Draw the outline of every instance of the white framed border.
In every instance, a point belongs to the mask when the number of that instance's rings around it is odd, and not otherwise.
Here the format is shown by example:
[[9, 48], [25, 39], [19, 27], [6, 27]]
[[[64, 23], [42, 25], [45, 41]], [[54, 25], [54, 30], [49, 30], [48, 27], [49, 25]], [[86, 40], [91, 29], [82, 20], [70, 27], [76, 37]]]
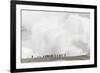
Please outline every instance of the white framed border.
[[[17, 4], [16, 7], [16, 69], [32, 68], [49, 67], [62, 66], [68, 66], [81, 65], [85, 65], [94, 64], [94, 9], [88, 9], [82, 8], [78, 8], [64, 7], [56, 7], [46, 6], [42, 6], [28, 5], [23, 5]], [[73, 61], [62, 61], [48, 62], [34, 63], [21, 63], [20, 56], [21, 58], [20, 49], [21, 49], [20, 46], [21, 42], [20, 44], [21, 39], [20, 41], [21, 38], [20, 35], [21, 32], [19, 31], [21, 30], [20, 25], [21, 25], [20, 22], [21, 21], [20, 14], [21, 16], [20, 11], [21, 9], [25, 9], [38, 10], [47, 10], [51, 11], [49, 10], [54, 11], [67, 11], [71, 12], [69, 11], [74, 12], [89, 12], [90, 14], [90, 37], [91, 35], [90, 40], [90, 60], [85, 60], [81, 61], [83, 60]]]

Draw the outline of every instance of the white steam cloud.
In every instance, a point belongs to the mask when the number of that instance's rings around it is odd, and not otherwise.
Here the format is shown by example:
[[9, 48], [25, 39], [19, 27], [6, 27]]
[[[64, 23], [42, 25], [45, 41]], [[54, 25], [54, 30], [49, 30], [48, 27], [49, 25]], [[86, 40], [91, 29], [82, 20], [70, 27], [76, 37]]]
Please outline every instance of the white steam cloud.
[[22, 11], [22, 58], [29, 58], [33, 56], [34, 57], [46, 55], [65, 54], [68, 56], [74, 56], [85, 55], [89, 53], [89, 23], [89, 19], [90, 18], [81, 16], [77, 13], [70, 13], [50, 12], [28, 11]]

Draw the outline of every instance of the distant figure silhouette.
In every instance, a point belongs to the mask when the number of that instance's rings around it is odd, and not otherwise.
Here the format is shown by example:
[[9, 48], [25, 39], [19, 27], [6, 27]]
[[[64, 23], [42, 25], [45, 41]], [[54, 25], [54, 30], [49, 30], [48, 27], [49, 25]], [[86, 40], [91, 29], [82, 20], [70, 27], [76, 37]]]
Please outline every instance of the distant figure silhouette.
[[33, 56], [32, 57], [33, 59]]

